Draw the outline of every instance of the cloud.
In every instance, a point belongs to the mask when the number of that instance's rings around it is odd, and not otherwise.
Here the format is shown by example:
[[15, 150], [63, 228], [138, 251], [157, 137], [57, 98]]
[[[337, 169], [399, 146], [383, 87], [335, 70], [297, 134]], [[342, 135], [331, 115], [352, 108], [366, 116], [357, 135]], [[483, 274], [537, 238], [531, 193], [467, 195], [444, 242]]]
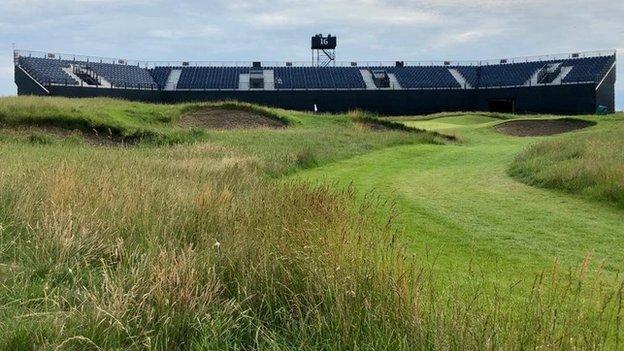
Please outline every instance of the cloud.
[[368, 26], [374, 24], [390, 26], [408, 26], [441, 23], [442, 19], [440, 15], [432, 11], [412, 6], [395, 6], [378, 1], [353, 1], [349, 2], [332, 0], [320, 0], [311, 7], [309, 3], [284, 1], [277, 1], [267, 8], [280, 9], [280, 10], [267, 11], [265, 6], [252, 4], [251, 2], [239, 1], [230, 6], [237, 11], [241, 12], [241, 18], [250, 18], [250, 23], [256, 23], [263, 26], [282, 26], [286, 25], [297, 26], [304, 26], [312, 24], [326, 27], [335, 26]]
[[247, 17], [246, 15], [245, 20], [253, 21], [257, 26], [268, 27], [285, 27], [304, 26], [309, 25], [314, 23], [313, 19], [299, 16], [299, 15], [287, 12], [265, 12], [267, 13], [252, 14]]
[[362, 10], [367, 15], [363, 16], [359, 14], [347, 13], [346, 18], [352, 24], [357, 22], [369, 24], [377, 24], [393, 26], [403, 26], [426, 25], [441, 24], [443, 21], [443, 17], [439, 14], [433, 12], [406, 8], [368, 8]]
[[201, 38], [206, 39], [221, 34], [221, 30], [219, 28], [211, 26], [207, 26], [193, 27], [192, 27], [180, 29], [181, 28], [171, 29], [154, 29], [147, 31], [147, 35], [154, 38], [159, 39], [199, 39]]
[[457, 44], [465, 44], [482, 40], [486, 38], [498, 35], [503, 31], [501, 30], [491, 30], [477, 29], [468, 31], [456, 33], [451, 33], [445, 34], [443, 38], [439, 38], [438, 43], [439, 46], [447, 46]]
[[13, 75], [13, 71], [14, 67], [12, 63], [7, 65], [7, 64], [3, 62], [1, 67], [0, 68], [0, 77], [3, 78], [11, 78]]
[[9, 65], [0, 67], [0, 77], [3, 78], [9, 78], [13, 77], [13, 64]]
[[2, 54], [4, 55], [0, 55], [0, 78], [12, 78], [13, 76], [13, 58], [12, 54], [10, 55]]

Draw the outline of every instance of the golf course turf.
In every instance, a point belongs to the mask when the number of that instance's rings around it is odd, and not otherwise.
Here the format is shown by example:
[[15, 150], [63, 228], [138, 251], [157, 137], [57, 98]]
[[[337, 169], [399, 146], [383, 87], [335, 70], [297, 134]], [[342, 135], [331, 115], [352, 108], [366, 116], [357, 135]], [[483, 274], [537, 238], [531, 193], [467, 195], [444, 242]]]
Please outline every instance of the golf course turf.
[[[380, 118], [360, 111], [337, 115], [304, 113], [231, 102], [204, 104], [158, 105], [107, 99], [73, 99], [23, 97], [0, 100], [0, 349], [19, 350], [488, 350], [533, 349], [564, 350], [621, 348], [624, 290], [619, 273], [624, 266], [621, 145], [624, 115], [574, 117], [591, 122], [588, 128], [545, 137], [515, 137], [498, 132], [496, 127], [518, 116], [481, 113], [461, 113], [419, 117]], [[521, 116], [520, 120], [553, 120], [555, 116]], [[242, 130], [228, 116], [245, 123]], [[204, 114], [189, 121], [189, 114]]]

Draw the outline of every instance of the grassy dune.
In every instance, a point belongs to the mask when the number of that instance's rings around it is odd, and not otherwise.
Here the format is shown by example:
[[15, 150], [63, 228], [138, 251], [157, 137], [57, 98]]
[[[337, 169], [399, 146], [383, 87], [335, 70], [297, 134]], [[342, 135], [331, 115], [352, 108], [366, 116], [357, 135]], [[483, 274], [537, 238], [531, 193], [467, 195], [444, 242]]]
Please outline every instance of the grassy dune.
[[[573, 266], [558, 264], [545, 268], [542, 274], [527, 274], [522, 284], [493, 283], [469, 257], [461, 257], [462, 274], [441, 272], [433, 261], [412, 247], [405, 223], [410, 204], [371, 192], [353, 173], [351, 185], [284, 177], [308, 168], [302, 178], [341, 168], [346, 172], [351, 161], [366, 165], [368, 157], [387, 152], [382, 160], [411, 159], [403, 167], [423, 164], [424, 153], [405, 153], [406, 148], [424, 148], [428, 151], [460, 150], [487, 136], [469, 137], [462, 143], [451, 143], [434, 134], [364, 129], [349, 116], [318, 116], [261, 108], [288, 120], [290, 127], [283, 130], [195, 131], [198, 136], [173, 145], [145, 142], [133, 147], [99, 147], [53, 139], [43, 144], [6, 134], [0, 141], [0, 350], [250, 350], [296, 350], [567, 349], [616, 349], [621, 346], [622, 288], [612, 274], [598, 275], [588, 259]], [[18, 99], [0, 100], [0, 120], [14, 124], [46, 120], [36, 111], [52, 106], [92, 127], [113, 125], [99, 110], [118, 115], [119, 132], [191, 133], [172, 124], [187, 107], [136, 104], [109, 100]], [[381, 163], [376, 171], [401, 173]], [[16, 115], [21, 102], [31, 113]], [[148, 109], [150, 117], [137, 123]], [[429, 224], [414, 222], [414, 228]]]
[[[234, 102], [168, 105], [149, 104], [107, 99], [79, 99], [75, 100], [62, 98], [17, 97], [0, 99], [0, 126], [58, 126], [68, 129], [91, 131], [95, 129], [101, 131], [103, 135], [117, 135], [137, 141], [140, 147], [148, 147], [206, 142], [222, 146], [238, 154], [253, 155], [262, 163], [266, 174], [276, 176], [303, 168], [319, 165], [384, 147], [415, 143], [442, 143], [448, 140], [431, 133], [404, 133], [397, 131], [378, 133], [359, 127], [353, 116], [312, 115]], [[202, 108], [241, 109], [284, 121], [291, 127], [283, 130], [249, 130], [219, 131], [179, 127], [176, 123], [184, 113], [194, 111]], [[0, 131], [0, 142], [13, 143], [50, 144], [60, 146], [64, 144], [80, 144], [80, 137], [61, 140], [36, 132], [18, 136]]]
[[624, 125], [620, 123], [612, 123], [586, 132], [540, 142], [526, 149], [515, 159], [510, 169], [510, 174], [529, 184], [542, 187], [558, 189], [573, 193], [585, 195], [596, 200], [610, 202], [624, 208]]
[[[209, 106], [205, 104], [180, 104], [176, 105], [150, 104], [100, 98], [73, 100], [64, 98], [48, 99], [37, 97], [10, 97], [1, 99], [0, 106], [0, 123], [6, 126], [21, 126], [25, 125], [44, 126], [55, 126], [70, 130], [75, 129], [89, 132], [93, 131], [106, 135], [124, 138], [131, 141], [141, 141], [153, 144], [156, 143], [167, 144], [191, 142], [206, 138], [204, 130], [178, 128], [175, 124], [183, 114]], [[233, 109], [246, 110], [286, 122], [290, 121], [277, 111], [251, 105], [232, 102], [211, 103], [210, 106], [221, 109]]]

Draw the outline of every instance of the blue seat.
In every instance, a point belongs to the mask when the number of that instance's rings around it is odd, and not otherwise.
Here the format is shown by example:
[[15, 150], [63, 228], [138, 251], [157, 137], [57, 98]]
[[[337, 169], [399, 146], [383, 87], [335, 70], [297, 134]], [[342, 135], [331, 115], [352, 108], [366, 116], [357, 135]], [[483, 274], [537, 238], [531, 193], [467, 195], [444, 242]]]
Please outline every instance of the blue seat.
[[160, 89], [164, 88], [170, 73], [173, 68], [174, 67], [168, 67], [158, 66], [160, 67], [155, 67], [149, 70], [149, 72], [151, 75], [154, 81]]
[[70, 62], [64, 60], [29, 57], [19, 57], [18, 64], [34, 78], [41, 83], [45, 85], [53, 84], [72, 85], [76, 85], [80, 84], [62, 69], [70, 67]]
[[[526, 84], [535, 73], [546, 64], [560, 62], [565, 67], [572, 67], [571, 71], [566, 75], [562, 81], [564, 83], [569, 83], [590, 82], [595, 83], [606, 74], [608, 69], [612, 66], [615, 61], [615, 56], [601, 56], [599, 57], [580, 58], [560, 60], [550, 60], [531, 62], [485, 65], [480, 67], [472, 66], [461, 66], [456, 68], [469, 83], [473, 86], [489, 87], [506, 86], [517, 86]], [[477, 71], [480, 70], [481, 75], [479, 80]]]
[[275, 79], [275, 88], [284, 90], [291, 89], [363, 89], [367, 87], [357, 67], [273, 67]]
[[234, 89], [238, 89], [239, 83], [239, 78], [240, 74], [249, 73], [250, 67], [182, 67], [179, 81], [177, 87], [179, 89], [212, 89], [216, 90], [221, 89], [227, 90]]
[[615, 61], [615, 56], [602, 56], [600, 57], [596, 57], [572, 59], [566, 60], [563, 62], [564, 66], [572, 66], [573, 68], [563, 80], [563, 83], [582, 82], [598, 82], [599, 79], [604, 76], [614, 63]]
[[70, 68], [71, 64], [88, 67], [99, 76], [118, 87], [156, 89], [158, 87], [147, 69], [142, 68], [138, 66], [96, 62], [79, 61], [30, 57], [19, 57], [18, 64], [36, 79], [43, 84], [77, 85], [80, 83], [71, 77], [64, 69]]

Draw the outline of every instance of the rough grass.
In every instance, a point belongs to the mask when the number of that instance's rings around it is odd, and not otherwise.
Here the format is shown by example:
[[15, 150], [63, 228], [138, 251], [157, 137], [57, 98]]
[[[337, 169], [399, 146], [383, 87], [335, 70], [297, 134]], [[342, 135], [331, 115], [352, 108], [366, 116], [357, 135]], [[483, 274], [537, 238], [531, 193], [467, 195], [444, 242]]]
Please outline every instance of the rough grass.
[[[443, 276], [426, 260], [413, 254], [404, 246], [394, 222], [400, 210], [381, 198], [357, 193], [356, 188], [316, 185], [295, 181], [277, 181], [266, 176], [314, 166], [393, 145], [440, 142], [430, 133], [379, 132], [358, 129], [347, 116], [315, 116], [274, 110], [294, 123], [285, 131], [241, 131], [207, 133], [200, 142], [169, 146], [144, 145], [132, 148], [95, 148], [79, 144], [15, 140], [0, 140], [0, 350], [279, 350], [584, 349], [618, 349], [621, 345], [622, 289], [617, 280], [602, 277], [600, 270], [591, 273], [587, 260], [576, 270], [561, 269], [557, 263], [529, 284], [494, 285], [471, 268]], [[136, 123], [127, 109], [120, 123], [135, 123], [139, 129], [154, 124], [168, 132], [164, 122]], [[79, 117], [81, 105], [50, 99], [43, 102], [61, 105]], [[116, 111], [129, 108], [127, 102], [102, 101]], [[77, 100], [76, 104], [98, 103], [92, 100]]]
[[278, 120], [288, 125], [293, 122], [277, 110], [249, 104], [228, 101], [213, 103], [193, 103], [172, 105], [139, 103], [105, 98], [75, 99], [36, 97], [10, 97], [0, 99], [0, 125], [11, 126], [52, 126], [70, 130], [76, 129], [88, 132], [94, 131], [98, 133], [134, 142], [141, 141], [153, 144], [188, 143], [206, 139], [205, 133], [198, 129], [189, 130], [175, 127], [175, 123], [183, 114], [206, 108], [233, 109], [248, 111]]
[[611, 125], [610, 128], [602, 128], [594, 132], [579, 133], [554, 139], [542, 141], [529, 147], [516, 157], [509, 171], [511, 175], [529, 184], [549, 188], [558, 189], [569, 192], [584, 195], [597, 200], [611, 202], [624, 209], [624, 128], [621, 123]]
[[[404, 249], [392, 225], [393, 209], [376, 199], [354, 202], [355, 190], [349, 187], [340, 189], [289, 182], [279, 185], [261, 178], [258, 161], [219, 147], [200, 144], [157, 150], [135, 149], [103, 149], [16, 145], [5, 146], [0, 174], [1, 251], [0, 345], [4, 350], [55, 349], [193, 350], [216, 349], [399, 349], [513, 349], [517, 348], [582, 349], [617, 348], [620, 329], [622, 290], [611, 282], [588, 278], [585, 264], [576, 271], [559, 272], [557, 267], [537, 279], [530, 287], [492, 285], [467, 271], [468, 281], [457, 281], [451, 276], [442, 276]], [[376, 219], [384, 211], [385, 223]]]
[[[319, 165], [384, 147], [415, 143], [440, 143], [448, 141], [432, 133], [423, 131], [411, 133], [392, 131], [380, 133], [354, 128], [354, 122], [346, 115], [312, 115], [235, 102], [168, 105], [138, 103], [111, 99], [77, 99], [30, 97], [0, 98], [0, 142], [22, 142], [54, 144], [80, 144], [78, 135], [70, 140], [58, 140], [37, 131], [24, 136], [17, 136], [2, 132], [2, 125], [17, 126], [41, 126], [52, 125], [71, 130], [75, 129], [89, 131], [94, 129], [102, 131], [104, 135], [117, 135], [140, 146], [147, 147], [204, 142], [214, 143], [235, 150], [242, 154], [252, 154], [261, 158], [268, 176], [277, 176], [304, 168]], [[230, 109], [240, 109], [277, 119], [289, 125], [282, 130], [255, 130], [213, 131], [200, 128], [181, 128], [176, 123], [183, 114], [205, 108]]]

